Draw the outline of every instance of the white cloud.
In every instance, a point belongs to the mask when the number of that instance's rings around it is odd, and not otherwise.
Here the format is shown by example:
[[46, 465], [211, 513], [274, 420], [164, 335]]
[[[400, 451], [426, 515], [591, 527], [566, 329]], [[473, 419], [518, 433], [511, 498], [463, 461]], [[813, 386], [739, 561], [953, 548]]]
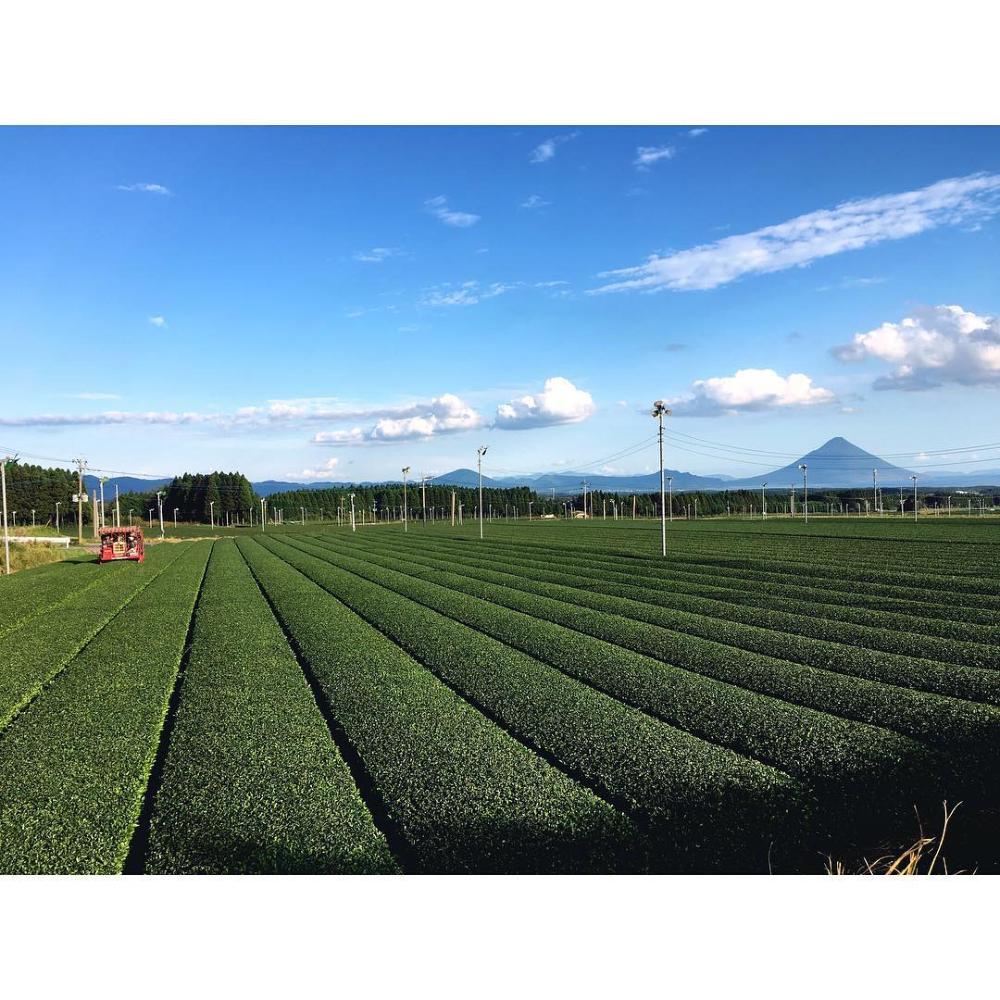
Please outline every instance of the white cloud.
[[91, 401], [106, 400], [116, 400], [122, 398], [119, 394], [104, 392], [79, 392], [81, 393], [69, 394], [67, 398], [72, 398]]
[[446, 225], [459, 228], [468, 228], [480, 221], [481, 216], [470, 213], [457, 211], [450, 209], [444, 196], [437, 196], [426, 201], [425, 206], [429, 212]]
[[687, 131], [687, 135], [690, 137], [697, 137], [707, 133], [708, 129], [703, 127], [698, 128], [692, 128]]
[[918, 310], [898, 323], [887, 322], [868, 332], [856, 333], [849, 343], [835, 346], [833, 354], [844, 362], [856, 362], [871, 359], [892, 365], [891, 372], [876, 379], [873, 388], [881, 390], [895, 389], [920, 390], [947, 384], [1000, 386], [1000, 320], [994, 317], [978, 315], [957, 305], [941, 305]]
[[166, 318], [160, 315], [149, 316], [149, 323], [158, 328], [165, 328], [167, 325]]
[[883, 284], [888, 280], [884, 277], [874, 276], [868, 277], [848, 277], [843, 279], [838, 283], [834, 285], [829, 285], [821, 286], [816, 290], [823, 292], [840, 289], [863, 288]]
[[356, 251], [353, 255], [353, 259], [360, 262], [375, 263], [380, 263], [388, 259], [405, 255], [400, 249], [392, 247], [375, 247], [368, 250]]
[[641, 170], [648, 170], [659, 161], [673, 158], [676, 152], [675, 148], [670, 146], [655, 147], [647, 146], [639, 146], [636, 151], [636, 157], [632, 164]]
[[536, 194], [531, 194], [525, 201], [521, 203], [520, 208], [529, 210], [538, 209], [549, 206], [551, 203], [545, 200], [540, 196]]
[[158, 183], [135, 183], [128, 185], [117, 185], [117, 189], [122, 191], [150, 193], [167, 196], [173, 194], [168, 188]]
[[478, 281], [470, 280], [460, 284], [446, 283], [426, 290], [420, 300], [419, 305], [433, 308], [440, 307], [475, 305], [484, 300], [502, 295], [514, 286], [496, 282], [487, 286], [481, 286]]
[[318, 432], [312, 439], [313, 443], [324, 444], [355, 444], [362, 443], [366, 437], [361, 427], [354, 427], [349, 430], [337, 431], [330, 431]]
[[831, 209], [823, 209], [747, 233], [724, 238], [715, 242], [663, 255], [655, 254], [639, 266], [604, 272], [599, 276], [617, 279], [590, 292], [595, 293], [635, 290], [645, 291], [711, 289], [733, 281], [745, 275], [774, 272], [794, 267], [803, 267], [818, 259], [891, 240], [901, 239], [943, 226], [958, 225], [993, 216], [1000, 208], [1000, 174], [982, 173], [944, 180], [914, 191], [844, 202]]
[[834, 392], [813, 385], [811, 377], [797, 372], [784, 377], [772, 369], [742, 369], [729, 376], [694, 381], [690, 393], [667, 401], [676, 416], [718, 416], [772, 409], [797, 408], [833, 402], [835, 398]]
[[579, 132], [573, 132], [555, 136], [544, 141], [534, 148], [529, 155], [530, 162], [535, 163], [543, 163], [553, 159], [559, 146], [565, 144], [578, 136]]
[[[481, 425], [482, 417], [455, 395], [446, 394], [432, 399], [392, 406], [353, 407], [330, 405], [330, 399], [271, 400], [266, 406], [245, 406], [231, 412], [109, 411], [93, 414], [46, 414], [22, 417], [0, 417], [0, 426], [89, 426], [116, 425], [198, 427], [216, 430], [256, 430], [293, 427], [319, 423], [371, 423], [433, 417], [435, 432], [460, 430]], [[349, 431], [325, 431], [322, 439], [317, 435], [317, 443], [360, 443], [375, 436], [387, 436], [393, 431], [390, 423], [383, 434], [377, 435], [355, 428]]]
[[418, 305], [434, 308], [475, 305], [515, 290], [527, 288], [552, 289], [569, 284], [564, 280], [529, 282], [520, 281], [510, 282], [493, 282], [482, 286], [476, 279], [459, 283], [446, 283], [429, 288], [422, 294]]
[[323, 463], [320, 467], [311, 469], [304, 469], [297, 473], [294, 472], [288, 473], [288, 477], [303, 481], [308, 481], [327, 480], [335, 470], [340, 460], [336, 457], [332, 457]]
[[495, 426], [504, 429], [526, 429], [535, 427], [582, 422], [597, 410], [590, 393], [578, 388], [566, 378], [557, 376], [545, 380], [543, 392], [523, 396], [497, 406]]
[[329, 445], [356, 445], [433, 437], [477, 428], [483, 424], [483, 417], [455, 394], [445, 394], [422, 403], [415, 403], [382, 412], [368, 430], [356, 427], [346, 431], [326, 431], [317, 433], [313, 438], [313, 443]]

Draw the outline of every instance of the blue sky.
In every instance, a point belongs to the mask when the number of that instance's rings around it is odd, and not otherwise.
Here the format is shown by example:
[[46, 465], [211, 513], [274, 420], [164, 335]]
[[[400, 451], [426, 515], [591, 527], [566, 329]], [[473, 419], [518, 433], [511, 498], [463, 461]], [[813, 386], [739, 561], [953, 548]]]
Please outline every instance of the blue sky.
[[[650, 401], [666, 397], [674, 408], [667, 465], [695, 472], [747, 475], [785, 463], [756, 453], [796, 456], [837, 434], [914, 467], [963, 462], [1000, 466], [1000, 452], [941, 453], [994, 440], [1000, 391], [1000, 291], [997, 247], [1000, 201], [1000, 130], [984, 128], [735, 128], [645, 127], [0, 129], [0, 347], [9, 366], [0, 406], [0, 446], [54, 459], [83, 455], [97, 468], [158, 475], [190, 470], [238, 469], [256, 479], [362, 479], [398, 476], [402, 464], [431, 474], [474, 464], [476, 445], [489, 444], [487, 471], [650, 471], [656, 464]], [[689, 438], [726, 444], [718, 451]]]

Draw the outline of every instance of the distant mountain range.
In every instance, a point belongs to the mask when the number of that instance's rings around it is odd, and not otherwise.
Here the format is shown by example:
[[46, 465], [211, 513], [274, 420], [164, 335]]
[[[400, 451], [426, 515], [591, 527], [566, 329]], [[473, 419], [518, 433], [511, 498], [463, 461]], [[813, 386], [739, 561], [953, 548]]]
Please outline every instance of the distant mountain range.
[[[874, 469], [878, 469], [879, 485], [887, 487], [912, 486], [912, 470], [897, 466], [853, 444], [842, 437], [834, 437], [821, 446], [785, 466], [763, 474], [740, 478], [725, 475], [701, 476], [674, 469], [665, 469], [665, 475], [672, 477], [673, 491], [759, 489], [766, 483], [769, 489], [782, 489], [803, 482], [799, 465], [807, 464], [809, 485], [817, 487], [836, 488], [871, 487]], [[586, 481], [590, 490], [625, 493], [649, 493], [659, 490], [659, 474], [623, 475], [596, 475], [578, 472], [552, 472], [517, 476], [483, 477], [483, 486], [489, 488], [528, 487], [540, 493], [554, 491], [556, 495], [574, 495], [580, 492], [582, 481]], [[1000, 484], [1000, 468], [971, 473], [934, 473], [917, 471], [919, 487], [966, 487]], [[303, 483], [268, 480], [251, 484], [257, 494], [266, 497], [281, 492], [299, 490], [342, 489], [352, 485], [378, 485], [374, 483], [319, 482]], [[116, 483], [121, 493], [153, 491], [169, 484], [169, 479], [148, 480], [135, 477], [120, 477], [107, 480], [104, 498], [113, 497]], [[478, 485], [478, 474], [474, 469], [460, 468], [433, 478], [431, 482], [440, 485], [474, 487]], [[86, 476], [88, 490], [98, 485], [97, 477]]]

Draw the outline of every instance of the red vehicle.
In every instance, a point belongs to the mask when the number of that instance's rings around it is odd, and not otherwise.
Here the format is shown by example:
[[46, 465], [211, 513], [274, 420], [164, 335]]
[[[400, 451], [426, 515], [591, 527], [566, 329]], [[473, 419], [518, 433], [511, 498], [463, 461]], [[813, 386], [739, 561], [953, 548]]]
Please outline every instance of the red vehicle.
[[142, 528], [136, 527], [104, 528], [100, 530], [100, 538], [101, 542], [99, 559], [100, 563], [122, 560], [130, 560], [144, 563], [144, 541]]

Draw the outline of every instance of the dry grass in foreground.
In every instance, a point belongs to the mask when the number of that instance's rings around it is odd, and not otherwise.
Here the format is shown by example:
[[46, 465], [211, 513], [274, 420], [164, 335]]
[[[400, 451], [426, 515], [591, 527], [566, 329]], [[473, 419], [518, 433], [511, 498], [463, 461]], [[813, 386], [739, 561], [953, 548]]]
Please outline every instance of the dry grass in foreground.
[[[41, 543], [29, 544], [11, 544], [10, 549], [10, 567], [12, 573], [66, 559], [68, 552], [66, 548]], [[0, 574], [3, 570], [2, 550], [0, 551]], [[2, 548], [2, 540], [0, 540], [0, 548]]]
[[840, 861], [834, 862], [832, 858], [827, 859], [826, 874], [831, 875], [897, 875], [972, 874], [966, 871], [949, 872], [947, 862], [942, 853], [950, 821], [961, 804], [960, 802], [950, 809], [945, 801], [943, 805], [944, 816], [940, 833], [936, 836], [926, 836], [918, 814], [919, 837], [915, 842], [896, 856], [891, 854], [880, 857], [870, 862], [866, 859], [859, 870], [851, 871]]

